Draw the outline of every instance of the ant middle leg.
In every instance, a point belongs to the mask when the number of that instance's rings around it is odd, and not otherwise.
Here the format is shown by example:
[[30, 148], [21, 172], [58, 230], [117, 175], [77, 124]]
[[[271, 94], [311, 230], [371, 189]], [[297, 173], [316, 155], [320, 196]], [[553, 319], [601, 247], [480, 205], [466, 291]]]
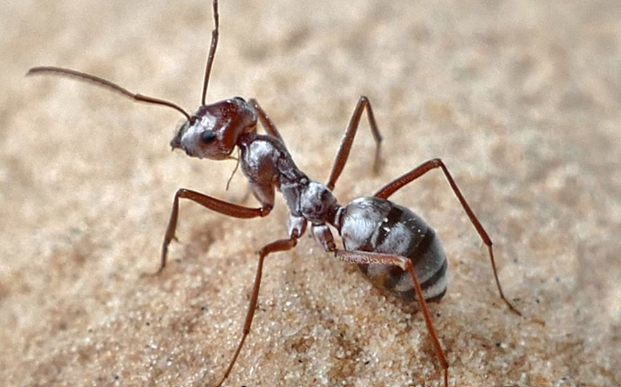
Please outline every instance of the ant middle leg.
[[177, 225], [179, 209], [179, 198], [191, 200], [207, 208], [230, 217], [247, 219], [266, 216], [272, 211], [273, 204], [268, 202], [262, 203], [262, 207], [258, 208], [254, 208], [246, 207], [220, 200], [212, 197], [189, 189], [181, 188], [176, 192], [171, 213], [162, 247], [161, 260], [161, 264], [156, 274], [160, 274], [166, 265], [168, 247], [170, 243], [175, 237], [175, 233]]
[[514, 307], [504, 295], [498, 276], [493, 251], [491, 239], [476, 216], [464, 197], [449, 171], [441, 159], [437, 158], [425, 162], [412, 170], [397, 178], [387, 184], [374, 194], [375, 197], [386, 199], [403, 187], [433, 169], [440, 168], [444, 174], [450, 186], [477, 232], [488, 249], [494, 276], [500, 296], [512, 312], [522, 317], [521, 312]]
[[253, 320], [257, 304], [262, 276], [263, 266], [264, 260], [266, 256], [274, 252], [280, 252], [289, 250], [296, 246], [299, 235], [295, 231], [290, 238], [277, 240], [266, 245], [259, 251], [259, 257], [251, 296], [243, 327], [242, 335], [239, 341], [235, 351], [224, 374], [217, 387], [221, 386], [230, 374], [235, 363], [240, 353], [246, 338], [249, 334], [251, 325]]
[[386, 265], [397, 266], [409, 273], [413, 283], [417, 300], [430, 336], [435, 353], [443, 370], [445, 387], [448, 387], [448, 371], [449, 365], [438, 339], [437, 334], [433, 326], [428, 308], [427, 303], [423, 295], [423, 291], [419, 281], [415, 273], [411, 260], [405, 257], [394, 255], [371, 252], [334, 249], [334, 255], [337, 259], [351, 263], [360, 264], [364, 264], [377, 263]]
[[373, 167], [375, 174], [379, 169], [380, 159], [380, 152], [382, 137], [380, 134], [369, 99], [365, 96], [361, 96], [355, 108], [336, 155], [329, 179], [326, 185], [328, 189], [333, 190], [337, 180], [341, 174], [349, 155], [360, 121], [364, 109], [366, 108], [369, 123], [376, 145], [375, 157]]

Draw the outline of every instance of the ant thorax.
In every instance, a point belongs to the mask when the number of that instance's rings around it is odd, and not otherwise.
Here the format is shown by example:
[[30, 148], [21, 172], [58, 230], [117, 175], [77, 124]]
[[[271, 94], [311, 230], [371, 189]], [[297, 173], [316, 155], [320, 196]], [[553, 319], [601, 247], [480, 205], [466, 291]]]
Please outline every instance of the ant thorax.
[[253, 194], [262, 204], [274, 206], [275, 188], [282, 192], [288, 206], [298, 217], [300, 212], [294, 210], [299, 207], [298, 200], [301, 190], [302, 181], [309, 178], [298, 169], [283, 143], [275, 137], [253, 133], [245, 133], [240, 136], [237, 144], [241, 150], [240, 165], [242, 172], [249, 182]]
[[259, 135], [255, 133], [244, 133], [240, 138], [238, 144], [241, 150], [241, 170], [250, 183], [253, 192], [260, 202], [273, 205], [274, 197], [274, 188], [281, 192], [292, 215], [296, 217], [302, 217], [315, 224], [331, 223], [337, 208], [337, 202], [331, 191], [324, 185], [312, 180], [296, 166], [291, 156], [282, 142], [272, 136]]

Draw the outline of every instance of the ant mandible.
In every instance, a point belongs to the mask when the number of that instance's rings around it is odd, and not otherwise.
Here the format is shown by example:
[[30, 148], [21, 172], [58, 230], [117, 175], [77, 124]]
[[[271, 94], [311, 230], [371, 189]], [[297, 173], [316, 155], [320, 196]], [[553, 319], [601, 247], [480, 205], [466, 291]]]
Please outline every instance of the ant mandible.
[[[422, 313], [437, 357], [443, 370], [444, 387], [448, 387], [448, 365], [431, 320], [427, 302], [438, 302], [445, 295], [447, 283], [447, 261], [440, 240], [426, 222], [410, 210], [387, 200], [392, 194], [431, 170], [440, 168], [475, 229], [487, 247], [495, 280], [500, 296], [512, 312], [522, 315], [504, 296], [498, 277], [490, 238], [468, 204], [444, 163], [439, 159], [429, 160], [385, 185], [372, 196], [356, 199], [344, 206], [339, 204], [332, 192], [348, 158], [362, 115], [365, 110], [376, 145], [374, 169], [378, 167], [381, 138], [369, 100], [364, 96], [360, 97], [338, 150], [328, 181], [325, 185], [312, 180], [296, 166], [278, 130], [256, 100], [245, 101], [240, 96], [206, 105], [206, 94], [219, 36], [219, 17], [217, 0], [213, 0], [214, 27], [206, 66], [200, 108], [192, 115], [172, 102], [133, 93], [103, 78], [68, 69], [56, 67], [34, 67], [26, 74], [49, 74], [67, 76], [94, 83], [140, 102], [168, 106], [183, 114], [186, 120], [170, 143], [172, 149], [183, 149], [188, 156], [216, 160], [228, 159], [237, 146], [241, 152], [239, 162], [244, 176], [248, 179], [251, 191], [261, 205], [256, 209], [221, 200], [189, 189], [181, 188], [176, 193], [162, 248], [159, 274], [166, 266], [168, 246], [175, 237], [180, 199], [189, 199], [209, 209], [230, 217], [247, 219], [267, 216], [273, 209], [276, 189], [281, 192], [289, 209], [287, 226], [288, 237], [267, 244], [260, 250], [254, 283], [241, 337], [221, 380], [216, 386], [221, 386], [229, 375], [249, 333], [257, 303], [265, 257], [272, 253], [293, 249], [310, 221], [313, 238], [325, 251], [338, 260], [357, 264], [362, 274], [376, 286], [404, 300], [416, 300]], [[344, 248], [337, 248], [330, 226], [337, 230], [341, 237]], [[256, 132], [259, 119], [267, 134], [262, 136]]]

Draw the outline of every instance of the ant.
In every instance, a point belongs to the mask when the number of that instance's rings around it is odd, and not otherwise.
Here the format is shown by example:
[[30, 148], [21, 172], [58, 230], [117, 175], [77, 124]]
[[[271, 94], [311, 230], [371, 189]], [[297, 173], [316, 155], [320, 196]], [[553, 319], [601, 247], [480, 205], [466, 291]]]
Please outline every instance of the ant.
[[[241, 337], [223, 376], [216, 386], [221, 386], [230, 374], [249, 334], [257, 303], [264, 261], [269, 254], [293, 249], [309, 225], [316, 242], [335, 259], [356, 264], [364, 276], [376, 286], [404, 300], [417, 301], [427, 327], [435, 353], [443, 370], [444, 387], [448, 387], [448, 364], [432, 323], [427, 303], [440, 301], [447, 289], [447, 262], [443, 248], [434, 230], [421, 218], [409, 209], [389, 201], [390, 196], [429, 171], [440, 169], [480, 237], [487, 247], [499, 295], [513, 313], [522, 315], [504, 296], [497, 274], [491, 240], [464, 197], [444, 163], [438, 158], [427, 161], [385, 185], [371, 196], [356, 199], [345, 205], [339, 204], [332, 192], [348, 158], [362, 116], [365, 109], [376, 146], [374, 170], [378, 169], [381, 137], [370, 102], [365, 96], [360, 97], [341, 142], [327, 183], [323, 184], [311, 179], [296, 166], [278, 130], [256, 100], [237, 97], [206, 104], [206, 94], [219, 36], [218, 2], [213, 0], [214, 29], [206, 65], [200, 108], [192, 115], [172, 102], [133, 93], [103, 78], [69, 69], [54, 67], [33, 67], [27, 74], [46, 74], [66, 76], [93, 83], [141, 102], [166, 106], [179, 111], [186, 119], [170, 143], [172, 149], [182, 149], [188, 156], [216, 160], [228, 159], [236, 147], [241, 151], [239, 162], [242, 172], [249, 181], [251, 192], [261, 205], [256, 209], [218, 199], [189, 189], [181, 188], [176, 192], [162, 247], [159, 274], [166, 267], [168, 246], [175, 237], [180, 199], [187, 199], [226, 216], [245, 219], [268, 216], [273, 208], [276, 190], [281, 192], [289, 209], [287, 225], [288, 237], [271, 242], [260, 249], [255, 278]], [[344, 248], [337, 248], [330, 226], [340, 234]], [[267, 133], [263, 135], [256, 133], [259, 120]]]

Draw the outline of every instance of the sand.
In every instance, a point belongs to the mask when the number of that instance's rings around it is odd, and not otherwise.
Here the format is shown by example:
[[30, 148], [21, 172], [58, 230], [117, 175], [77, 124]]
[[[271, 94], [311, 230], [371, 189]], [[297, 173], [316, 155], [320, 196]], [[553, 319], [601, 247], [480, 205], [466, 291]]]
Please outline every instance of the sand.
[[[421, 215], [437, 230], [449, 258], [449, 290], [442, 302], [431, 306], [433, 320], [450, 365], [450, 386], [621, 386], [621, 158], [621, 6], [618, 1], [512, 2], [314, 1], [221, 1], [221, 41], [209, 89], [209, 102], [238, 95], [257, 98], [276, 123], [299, 167], [319, 181], [326, 181], [341, 136], [360, 94], [369, 96], [384, 138], [382, 170], [375, 176], [371, 171], [374, 144], [364, 117], [348, 164], [334, 191], [342, 203], [372, 193], [388, 181], [430, 158], [442, 157], [494, 242], [504, 291], [525, 316], [513, 316], [498, 298], [485, 248], [439, 171], [433, 171], [393, 198]], [[14, 1], [0, 3], [0, 321], [0, 386], [213, 386], [222, 375], [241, 332], [259, 247], [286, 235], [286, 207], [280, 197], [270, 217], [246, 221], [229, 218], [183, 202], [176, 243], [171, 246], [169, 267], [157, 278], [149, 275], [157, 270], [162, 239], [176, 189], [185, 186], [226, 200], [240, 201], [248, 188], [240, 172], [225, 189], [236, 162], [191, 159], [178, 151], [171, 154], [168, 144], [183, 117], [173, 110], [136, 104], [98, 88], [61, 78], [23, 77], [28, 68], [38, 65], [62, 65], [106, 77], [135, 92], [169, 99], [193, 111], [199, 103], [204, 62], [212, 26], [208, 1], [67, 1], [60, 2]], [[420, 313], [371, 287], [351, 265], [334, 261], [306, 235], [294, 251], [269, 256], [252, 331], [226, 386], [441, 386], [441, 371]]]

